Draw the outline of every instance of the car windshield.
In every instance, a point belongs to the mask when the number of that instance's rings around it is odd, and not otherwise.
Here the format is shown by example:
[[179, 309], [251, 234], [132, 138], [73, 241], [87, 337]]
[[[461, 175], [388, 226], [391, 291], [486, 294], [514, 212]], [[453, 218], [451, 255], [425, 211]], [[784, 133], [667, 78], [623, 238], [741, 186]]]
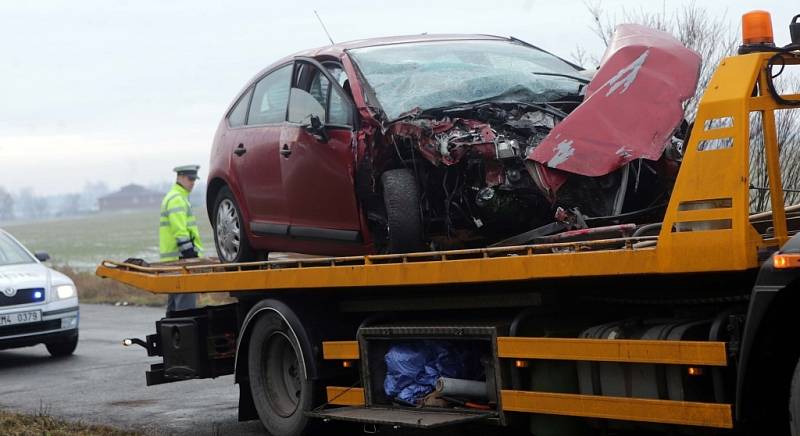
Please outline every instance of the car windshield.
[[0, 230], [0, 266], [29, 263], [35, 263], [35, 259], [20, 245], [14, 240]]
[[571, 94], [577, 94], [586, 80], [574, 77], [579, 70], [555, 56], [535, 48], [517, 42], [502, 40], [464, 40], [398, 44], [361, 48], [348, 51], [374, 92], [379, 103], [389, 120], [394, 120], [415, 109], [422, 110], [449, 107], [486, 100], [505, 102], [540, 103], [557, 100]]

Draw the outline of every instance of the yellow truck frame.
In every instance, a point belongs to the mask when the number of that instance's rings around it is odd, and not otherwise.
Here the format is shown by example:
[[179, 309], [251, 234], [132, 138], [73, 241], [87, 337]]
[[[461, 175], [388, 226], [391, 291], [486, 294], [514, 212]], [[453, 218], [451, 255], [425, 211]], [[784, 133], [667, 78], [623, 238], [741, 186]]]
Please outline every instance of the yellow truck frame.
[[[779, 103], [767, 92], [768, 62], [776, 53], [753, 53], [725, 58], [716, 70], [701, 100], [684, 159], [658, 235], [604, 240], [409, 254], [303, 259], [235, 264], [210, 263], [142, 266], [104, 260], [96, 274], [155, 293], [226, 292], [240, 300], [236, 325], [228, 335], [226, 356], [233, 362], [218, 372], [192, 373], [186, 379], [235, 372], [243, 392], [239, 410], [244, 418], [253, 418], [254, 385], [248, 385], [246, 351], [258, 317], [278, 313], [298, 340], [293, 343], [306, 379], [324, 379], [322, 367], [362, 374], [370, 369], [359, 361], [363, 349], [352, 326], [347, 340], [321, 335], [303, 342], [310, 321], [332, 327], [348, 324], [339, 320], [319, 321], [335, 310], [312, 310], [316, 320], [303, 319], [304, 303], [292, 298], [333, 302], [342, 294], [356, 307], [361, 298], [387, 298], [391, 306], [407, 294], [424, 290], [433, 301], [437, 295], [500, 299], [521, 290], [556, 294], [572, 287], [584, 287], [595, 279], [604, 286], [626, 285], [637, 298], [668, 297], [671, 289], [685, 288], [681, 298], [716, 305], [725, 313], [727, 302], [740, 308], [739, 326], [725, 322], [734, 340], [662, 340], [498, 335], [494, 340], [497, 359], [504, 368], [521, 372], [541, 361], [658, 365], [699, 373], [717, 368], [728, 377], [716, 385], [729, 392], [728, 401], [685, 401], [512, 388], [503, 379], [496, 402], [501, 424], [515, 412], [597, 419], [671, 425], [671, 430], [712, 429], [773, 429], [762, 434], [782, 434], [789, 429], [785, 420], [791, 394], [789, 390], [800, 348], [787, 332], [792, 331], [794, 313], [789, 308], [798, 303], [798, 269], [777, 268], [779, 257], [800, 250], [800, 237], [791, 232], [784, 203], [774, 111], [792, 108]], [[757, 232], [750, 210], [751, 114], [760, 114], [772, 212], [766, 217], [768, 232]], [[349, 406], [331, 410], [362, 409], [356, 421], [391, 425], [390, 421], [370, 420], [364, 388], [324, 383], [326, 407]], [[143, 343], [152, 356], [164, 353], [163, 334]], [[161, 373], [162, 367], [153, 367], [151, 383], [171, 381]], [[714, 290], [713, 297], [692, 294], [699, 287]], [[800, 63], [798, 56], [785, 54], [782, 60], [788, 64]], [[452, 307], [479, 307], [477, 302], [461, 301]], [[555, 305], [559, 313], [568, 314], [570, 307]], [[449, 309], [447, 297], [438, 302], [440, 308]], [[782, 404], [782, 410], [768, 410], [770, 404]], [[737, 288], [736, 296], [726, 292], [728, 286]], [[786, 95], [784, 99], [799, 100], [800, 95]], [[336, 412], [321, 417], [337, 419]]]

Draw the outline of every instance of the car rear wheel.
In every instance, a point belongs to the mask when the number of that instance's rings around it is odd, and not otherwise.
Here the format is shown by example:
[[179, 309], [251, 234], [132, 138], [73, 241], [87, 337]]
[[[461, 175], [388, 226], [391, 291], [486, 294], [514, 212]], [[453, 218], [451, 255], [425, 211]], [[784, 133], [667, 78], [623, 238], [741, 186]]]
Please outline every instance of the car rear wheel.
[[795, 367], [790, 387], [789, 407], [790, 419], [791, 436], [800, 436], [800, 360], [799, 360]]
[[381, 177], [384, 203], [387, 217], [387, 249], [389, 253], [403, 253], [419, 251], [423, 250], [421, 217], [418, 190], [416, 178], [410, 170], [404, 168], [385, 171]]
[[216, 250], [220, 261], [228, 263], [243, 262], [255, 260], [255, 255], [250, 245], [245, 232], [241, 211], [233, 195], [228, 187], [223, 187], [218, 193], [215, 201], [213, 225]]
[[248, 347], [248, 372], [251, 391], [256, 410], [263, 425], [269, 434], [295, 436], [303, 434], [308, 424], [308, 418], [303, 413], [311, 409], [313, 398], [313, 382], [306, 377], [306, 372], [299, 357], [300, 346], [293, 333], [279, 315], [269, 314], [261, 317], [256, 323]]
[[67, 340], [61, 342], [47, 343], [45, 345], [48, 351], [52, 357], [61, 357], [68, 356], [73, 354], [77, 346], [78, 342], [78, 334], [76, 333], [73, 337]]

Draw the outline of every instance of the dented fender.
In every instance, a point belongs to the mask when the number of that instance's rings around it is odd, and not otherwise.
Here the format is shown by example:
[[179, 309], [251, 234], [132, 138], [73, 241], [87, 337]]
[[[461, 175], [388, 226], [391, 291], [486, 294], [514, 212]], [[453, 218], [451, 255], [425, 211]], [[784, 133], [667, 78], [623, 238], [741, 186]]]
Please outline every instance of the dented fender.
[[546, 191], [554, 192], [566, 179], [564, 172], [594, 177], [609, 174], [631, 161], [639, 159], [658, 160], [684, 115], [682, 103], [694, 95], [698, 80], [701, 58], [699, 54], [683, 45], [668, 33], [633, 24], [625, 24], [617, 27], [615, 35], [604, 56], [599, 70], [587, 87], [585, 100], [548, 134], [539, 145], [527, 155], [527, 159], [536, 163], [538, 173]]

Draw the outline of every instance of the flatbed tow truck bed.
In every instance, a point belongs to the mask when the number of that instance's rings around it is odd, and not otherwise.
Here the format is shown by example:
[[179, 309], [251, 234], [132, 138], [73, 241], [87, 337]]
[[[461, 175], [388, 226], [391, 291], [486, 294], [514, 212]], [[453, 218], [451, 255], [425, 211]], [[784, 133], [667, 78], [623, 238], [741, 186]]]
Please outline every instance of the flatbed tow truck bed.
[[[786, 220], [773, 111], [786, 108], [766, 93], [766, 63], [774, 53], [756, 53], [725, 58], [708, 85], [660, 231], [657, 235], [495, 248], [388, 255], [292, 259], [224, 265], [206, 260], [144, 266], [104, 260], [96, 274], [155, 293], [229, 292], [239, 303], [172, 313], [157, 323], [157, 333], [138, 343], [152, 356], [164, 356], [148, 373], [148, 385], [235, 373], [241, 390], [240, 419], [259, 418], [274, 434], [294, 434], [315, 418], [401, 427], [434, 427], [478, 420], [508, 426], [522, 413], [529, 414], [528, 430], [543, 435], [546, 428], [561, 428], [567, 416], [586, 427], [635, 428], [668, 424], [668, 431], [709, 434], [714, 429], [773, 429], [759, 434], [784, 434], [787, 397], [800, 349], [789, 344], [798, 298], [798, 269], [784, 267], [800, 263], [800, 238], [795, 233], [796, 215]], [[418, 344], [432, 339], [481, 348], [488, 396], [479, 408], [460, 406], [413, 408], [394, 403], [381, 392], [385, 351], [395, 343]], [[761, 112], [773, 210], [770, 214], [749, 215], [749, 124], [752, 111]], [[711, 128], [718, 119], [731, 119], [727, 127]], [[322, 398], [310, 396], [317, 388], [325, 390]], [[786, 64], [800, 63], [797, 57], [786, 57]], [[705, 147], [721, 140], [727, 147]]]

